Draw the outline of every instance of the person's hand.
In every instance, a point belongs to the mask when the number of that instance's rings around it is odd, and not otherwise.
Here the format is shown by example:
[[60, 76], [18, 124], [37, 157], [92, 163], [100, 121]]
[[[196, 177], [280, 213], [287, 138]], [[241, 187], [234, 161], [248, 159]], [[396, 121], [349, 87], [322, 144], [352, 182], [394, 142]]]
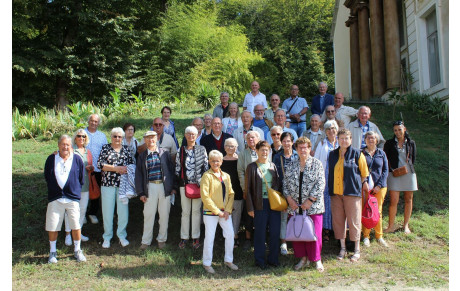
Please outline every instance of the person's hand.
[[289, 117], [291, 120], [291, 121], [295, 122], [299, 122], [300, 120], [300, 115], [298, 114], [290, 114]]
[[372, 194], [375, 195], [379, 192], [381, 188], [379, 187], [381, 186], [375, 186], [371, 191]]
[[140, 199], [143, 203], [147, 202], [147, 197], [145, 196], [140, 196]]
[[297, 203], [289, 196], [287, 200], [289, 205], [291, 209], [296, 210], [298, 207]]
[[88, 165], [85, 167], [87, 171], [91, 171], [95, 169], [94, 168], [92, 165]]
[[362, 190], [366, 192], [364, 193], [369, 193], [369, 186], [367, 181], [366, 180], [363, 184], [362, 188], [364, 189]]
[[127, 166], [117, 166], [116, 168], [118, 173], [121, 174], [126, 174], [127, 172]]
[[311, 201], [307, 199], [307, 200], [303, 202], [301, 206], [302, 210], [305, 210], [303, 211], [309, 210], [313, 203]]
[[230, 212], [224, 211], [224, 216], [225, 220], [228, 220], [230, 214], [228, 213]]
[[315, 153], [315, 151], [311, 150], [310, 152], [310, 156], [312, 156], [313, 157]]
[[248, 215], [253, 218], [254, 218], [254, 211], [248, 211]]
[[221, 218], [224, 218], [224, 214], [225, 216], [224, 212], [220, 211], [218, 215], [220, 219]]

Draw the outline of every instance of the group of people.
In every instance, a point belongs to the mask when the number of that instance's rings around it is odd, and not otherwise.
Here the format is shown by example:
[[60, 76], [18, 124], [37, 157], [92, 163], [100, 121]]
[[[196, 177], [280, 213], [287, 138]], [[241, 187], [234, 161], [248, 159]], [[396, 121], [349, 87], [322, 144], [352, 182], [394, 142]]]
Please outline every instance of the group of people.
[[[296, 213], [306, 213], [313, 221], [316, 241], [292, 243], [294, 254], [300, 260], [294, 267], [297, 271], [314, 263], [319, 272], [325, 271], [321, 259], [322, 243], [333, 235], [341, 243], [337, 259], [342, 261], [347, 255], [345, 244], [347, 231], [355, 246], [351, 261], [359, 261], [361, 232], [364, 246], [370, 246], [370, 229], [361, 226], [361, 210], [370, 192], [376, 196], [381, 217], [382, 205], [388, 188], [390, 192], [389, 226], [383, 231], [381, 218], [375, 229], [375, 238], [383, 247], [388, 247], [382, 233], [396, 231], [395, 219], [400, 191], [404, 192], [405, 205], [404, 218], [404, 231], [410, 234], [409, 221], [412, 210], [413, 191], [418, 190], [414, 167], [416, 152], [415, 143], [410, 137], [402, 120], [393, 123], [394, 137], [385, 141], [378, 127], [370, 121], [371, 109], [362, 105], [358, 110], [344, 105], [343, 94], [337, 93], [333, 96], [326, 93], [327, 85], [322, 82], [318, 85], [319, 94], [313, 98], [311, 110], [304, 98], [298, 97], [299, 89], [296, 85], [291, 86], [290, 95], [279, 108], [280, 96], [272, 94], [269, 109], [265, 95], [259, 92], [259, 85], [255, 80], [251, 85], [252, 91], [245, 96], [241, 115], [238, 103], [229, 103], [229, 93], [223, 92], [220, 96], [221, 103], [217, 105], [212, 114], [194, 118], [190, 126], [186, 127], [180, 147], [168, 105], [161, 110], [162, 116], [154, 119], [151, 128], [144, 133], [141, 142], [134, 138], [135, 126], [130, 123], [112, 129], [109, 144], [103, 133], [99, 131], [100, 117], [96, 114], [90, 115], [87, 129], [79, 129], [72, 138], [67, 135], [61, 136], [58, 143], [59, 151], [49, 156], [45, 165], [45, 176], [48, 186], [48, 206], [46, 218], [46, 229], [49, 233], [50, 249], [49, 263], [57, 263], [56, 244], [57, 236], [65, 216], [66, 245], [71, 245], [73, 239], [76, 261], [86, 261], [79, 242], [90, 240], [80, 232], [86, 216], [90, 186], [100, 186], [100, 199], [89, 200], [92, 211], [88, 216], [92, 223], [99, 223], [95, 214], [101, 204], [104, 230], [102, 248], [110, 248], [112, 236], [115, 204], [117, 209], [117, 236], [122, 247], [129, 245], [126, 229], [129, 219], [129, 198], [138, 197], [144, 204], [144, 227], [140, 249], [146, 250], [152, 243], [155, 218], [159, 213], [159, 229], [156, 239], [159, 249], [166, 247], [170, 209], [177, 195], [182, 210], [179, 248], [191, 247], [198, 250], [201, 246], [201, 221], [206, 226], [203, 244], [203, 266], [208, 273], [215, 273], [212, 264], [213, 247], [217, 224], [221, 226], [225, 242], [224, 264], [232, 270], [239, 270], [233, 262], [233, 249], [240, 246], [240, 223], [245, 227], [243, 249], [250, 249], [253, 240], [255, 265], [261, 268], [279, 265], [279, 254], [287, 255], [286, 229], [288, 220]], [[288, 202], [287, 211], [272, 211], [268, 198], [269, 189], [279, 190]], [[308, 108], [312, 113], [308, 128], [305, 120]], [[402, 175], [393, 175], [402, 168], [406, 169]], [[270, 251], [266, 257], [266, 245]]]

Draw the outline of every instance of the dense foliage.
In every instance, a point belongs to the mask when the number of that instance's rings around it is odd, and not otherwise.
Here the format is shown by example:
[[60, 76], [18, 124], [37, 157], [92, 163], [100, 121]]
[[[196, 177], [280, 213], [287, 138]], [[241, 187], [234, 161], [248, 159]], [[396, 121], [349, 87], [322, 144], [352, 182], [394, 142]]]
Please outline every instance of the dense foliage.
[[311, 97], [315, 94], [317, 82], [326, 80], [332, 85], [332, 47], [329, 41], [329, 30], [332, 18], [334, 0], [250, 0], [224, 0], [220, 1], [198, 0], [181, 1], [173, 0], [118, 0], [114, 1], [28, 0], [13, 0], [13, 106], [18, 107], [21, 111], [42, 105], [49, 108], [57, 105], [64, 109], [69, 102], [90, 101], [107, 104], [111, 99], [109, 93], [119, 87], [122, 100], [129, 99], [132, 93], [142, 92], [149, 98], [176, 101], [191, 97], [196, 98], [203, 95], [203, 88], [210, 88], [211, 92], [228, 91], [233, 100], [240, 101], [249, 90], [249, 84], [254, 79], [260, 80], [262, 92], [266, 94], [277, 93], [285, 97], [289, 83], [299, 84], [303, 96]]

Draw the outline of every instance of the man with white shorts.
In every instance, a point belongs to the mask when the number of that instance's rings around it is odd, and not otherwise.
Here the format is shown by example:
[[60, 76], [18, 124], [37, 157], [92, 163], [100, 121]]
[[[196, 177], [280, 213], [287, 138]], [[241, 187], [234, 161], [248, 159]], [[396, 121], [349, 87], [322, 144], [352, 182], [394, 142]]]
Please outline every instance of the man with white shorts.
[[64, 134], [59, 138], [58, 145], [59, 150], [57, 154], [51, 154], [47, 159], [45, 164], [44, 173], [48, 188], [48, 202], [46, 217], [46, 230], [49, 234], [50, 252], [48, 263], [57, 263], [57, 255], [56, 244], [58, 235], [58, 231], [62, 228], [62, 224], [66, 211], [69, 219], [69, 223], [74, 243], [74, 255], [78, 262], [87, 261], [80, 247], [81, 239], [81, 227], [79, 222], [80, 216], [79, 201], [81, 197], [81, 189], [84, 182], [84, 164], [81, 158], [72, 152], [72, 141], [70, 136]]

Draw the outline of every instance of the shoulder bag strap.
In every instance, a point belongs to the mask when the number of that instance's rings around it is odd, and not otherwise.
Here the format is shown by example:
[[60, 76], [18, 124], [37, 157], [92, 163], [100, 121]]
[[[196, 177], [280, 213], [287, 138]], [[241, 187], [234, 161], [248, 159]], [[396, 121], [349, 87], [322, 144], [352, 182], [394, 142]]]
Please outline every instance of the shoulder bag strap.
[[281, 161], [281, 165], [283, 176], [284, 178], [285, 175], [283, 159], [282, 154], [280, 157]]
[[266, 185], [267, 190], [268, 192], [268, 184], [266, 180], [264, 175], [263, 174], [262, 170], [258, 164], [257, 161], [255, 162], [260, 171], [261, 171], [262, 177]]
[[197, 170], [196, 163], [197, 159], [195, 151], [196, 144], [195, 146], [194, 144], [193, 149], [194, 156], [195, 162], [195, 181], [198, 182], [197, 175]]
[[295, 100], [286, 113], [290, 113], [291, 110], [299, 98], [300, 97], [296, 97], [296, 99]]

